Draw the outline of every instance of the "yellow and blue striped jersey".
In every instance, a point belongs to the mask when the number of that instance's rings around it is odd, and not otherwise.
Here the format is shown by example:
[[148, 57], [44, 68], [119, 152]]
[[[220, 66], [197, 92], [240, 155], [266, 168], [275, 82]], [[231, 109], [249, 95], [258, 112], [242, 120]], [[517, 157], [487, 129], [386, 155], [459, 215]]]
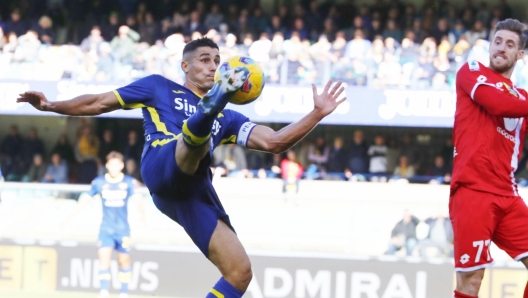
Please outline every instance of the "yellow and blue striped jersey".
[[131, 176], [125, 175], [119, 179], [114, 179], [107, 174], [98, 177], [93, 180], [90, 191], [87, 193], [92, 197], [99, 193], [101, 197], [103, 210], [103, 216], [101, 224], [101, 230], [111, 234], [113, 233], [130, 234], [130, 229], [128, 221], [128, 203], [129, 199], [135, 192], [134, 180]]
[[[178, 138], [181, 134], [183, 122], [196, 112], [197, 106], [201, 98], [185, 87], [158, 75], [150, 75], [121, 88], [113, 90], [123, 109], [141, 108], [143, 112], [145, 137], [146, 142], [154, 147], [163, 145]], [[237, 143], [245, 146], [250, 133], [254, 126], [247, 117], [233, 110], [224, 109], [217, 117], [213, 125], [211, 134], [213, 147], [226, 143]]]

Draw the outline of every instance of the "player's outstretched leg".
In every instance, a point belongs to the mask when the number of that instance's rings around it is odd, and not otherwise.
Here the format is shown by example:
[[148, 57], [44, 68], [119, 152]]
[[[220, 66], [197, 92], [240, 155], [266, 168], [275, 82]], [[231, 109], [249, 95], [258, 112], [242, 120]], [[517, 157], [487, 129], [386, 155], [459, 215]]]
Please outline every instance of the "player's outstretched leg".
[[184, 124], [182, 130], [183, 139], [185, 143], [190, 146], [199, 146], [205, 143], [209, 139], [214, 121], [218, 114], [227, 104], [234, 92], [241, 88], [248, 78], [249, 72], [247, 68], [243, 67], [238, 67], [227, 71], [220, 77], [213, 87], [201, 100], [198, 104], [197, 110]]

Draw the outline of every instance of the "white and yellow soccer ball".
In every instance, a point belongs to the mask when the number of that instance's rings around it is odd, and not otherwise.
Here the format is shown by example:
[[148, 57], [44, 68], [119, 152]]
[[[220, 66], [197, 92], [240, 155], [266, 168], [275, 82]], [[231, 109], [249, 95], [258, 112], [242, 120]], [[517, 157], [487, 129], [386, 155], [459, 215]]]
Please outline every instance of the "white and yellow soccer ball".
[[250, 103], [257, 99], [261, 94], [265, 83], [265, 79], [263, 71], [260, 65], [256, 61], [251, 58], [243, 56], [234, 56], [222, 62], [216, 71], [214, 80], [217, 81], [224, 72], [230, 69], [242, 66], [246, 67], [249, 71], [249, 77], [242, 87], [234, 94], [230, 101], [232, 104], [242, 105]]

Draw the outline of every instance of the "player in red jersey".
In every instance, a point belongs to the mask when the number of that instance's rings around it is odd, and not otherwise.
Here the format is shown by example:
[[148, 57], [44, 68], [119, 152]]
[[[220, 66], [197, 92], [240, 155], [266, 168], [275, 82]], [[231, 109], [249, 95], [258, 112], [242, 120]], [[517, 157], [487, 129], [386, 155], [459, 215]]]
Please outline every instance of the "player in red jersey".
[[[528, 269], [528, 207], [518, 193], [514, 175], [517, 168], [526, 130], [528, 113], [527, 91], [515, 88], [510, 79], [517, 60], [523, 58], [526, 39], [523, 35], [524, 25], [516, 20], [508, 19], [498, 23], [490, 48], [490, 67], [485, 66], [476, 61], [467, 62], [457, 73], [456, 84], [457, 101], [453, 133], [454, 145], [454, 161], [449, 208], [454, 231], [454, 253], [457, 284], [454, 297], [477, 297], [485, 269], [494, 263], [488, 248], [492, 241], [517, 261], [521, 261]], [[523, 296], [528, 298], [528, 285]]]

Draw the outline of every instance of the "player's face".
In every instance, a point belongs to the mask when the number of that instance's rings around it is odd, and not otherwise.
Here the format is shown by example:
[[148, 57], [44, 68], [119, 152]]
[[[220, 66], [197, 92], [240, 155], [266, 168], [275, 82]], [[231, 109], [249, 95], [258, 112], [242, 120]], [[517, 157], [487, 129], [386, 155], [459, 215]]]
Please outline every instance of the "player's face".
[[515, 65], [517, 60], [521, 59], [524, 54], [523, 50], [519, 49], [519, 36], [515, 33], [511, 31], [507, 30], [500, 30], [495, 33], [494, 38], [490, 46], [490, 64], [491, 68], [500, 73], [508, 72], [508, 71], [512, 70]]
[[106, 165], [106, 169], [107, 169], [110, 176], [115, 177], [122, 173], [124, 166], [124, 162], [119, 159], [115, 158], [107, 161]]
[[186, 82], [205, 92], [209, 91], [214, 86], [214, 75], [220, 63], [220, 57], [218, 49], [209, 47], [201, 47], [196, 49], [192, 57], [188, 61], [181, 63], [186, 73]]

